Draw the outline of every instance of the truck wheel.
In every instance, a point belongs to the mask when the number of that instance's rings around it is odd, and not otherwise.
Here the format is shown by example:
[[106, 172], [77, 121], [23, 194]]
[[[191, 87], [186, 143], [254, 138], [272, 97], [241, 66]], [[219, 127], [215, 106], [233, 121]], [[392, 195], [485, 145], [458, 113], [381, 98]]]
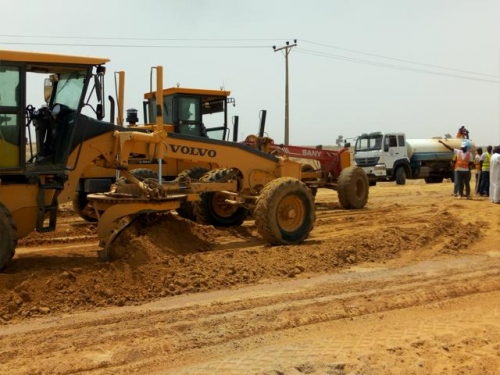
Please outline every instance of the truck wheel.
[[396, 169], [395, 179], [397, 185], [405, 185], [406, 179], [406, 175], [405, 171], [403, 167], [400, 167]]
[[282, 177], [271, 181], [263, 188], [260, 195], [257, 200], [254, 215], [255, 221], [259, 234], [272, 245], [282, 245], [299, 243], [305, 240], [313, 228], [315, 219], [315, 212], [314, 199], [310, 191], [304, 183], [294, 178], [288, 177]]
[[[248, 210], [244, 207], [225, 202], [227, 195], [221, 192], [206, 192], [200, 194], [200, 201], [194, 202], [193, 207], [193, 211], [198, 221], [202, 223], [223, 227], [238, 226], [242, 224], [247, 216]], [[201, 181], [223, 181], [232, 178], [238, 178], [231, 169], [216, 169], [207, 173], [198, 180]]]
[[361, 167], [349, 167], [342, 170], [338, 180], [338, 185], [337, 192], [341, 206], [345, 209], [360, 209], [366, 206], [369, 193], [369, 183], [367, 175]]
[[429, 184], [432, 183], [442, 183], [444, 178], [439, 176], [430, 176], [426, 178], [425, 177], [425, 182]]
[[75, 213], [79, 215], [83, 219], [88, 222], [97, 222], [97, 218], [95, 215], [91, 215], [86, 208], [89, 203], [87, 197], [88, 193], [81, 191], [76, 191], [73, 198], [72, 202]]
[[[177, 181], [186, 180], [186, 179], [198, 181], [204, 174], [208, 172], [208, 169], [203, 167], [196, 167], [189, 169], [185, 170], [180, 173], [175, 180]], [[192, 221], [196, 221], [196, 215], [194, 212], [193, 202], [186, 201], [186, 202], [181, 203], [180, 207], [176, 209], [177, 214], [184, 218]]]
[[17, 228], [9, 211], [4, 205], [0, 203], [0, 271], [3, 271], [10, 262], [15, 255], [15, 251], [17, 244]]

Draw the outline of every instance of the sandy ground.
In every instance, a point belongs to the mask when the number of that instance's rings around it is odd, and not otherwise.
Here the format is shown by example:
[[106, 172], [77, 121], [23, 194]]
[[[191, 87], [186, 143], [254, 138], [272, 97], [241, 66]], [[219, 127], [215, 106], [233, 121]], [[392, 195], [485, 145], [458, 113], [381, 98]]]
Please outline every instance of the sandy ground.
[[406, 186], [384, 183], [371, 188], [367, 208], [355, 211], [341, 210], [335, 191], [319, 190], [316, 200], [317, 220], [310, 238], [301, 245], [269, 247], [260, 238], [251, 219], [238, 228], [226, 230], [194, 224], [170, 214], [136, 222], [117, 239], [112, 252], [113, 262], [99, 260], [95, 225], [75, 217], [70, 206], [62, 206], [56, 233], [33, 234], [21, 241], [13, 264], [0, 277], [0, 374], [262, 374], [271, 375], [322, 374], [500, 374], [500, 207], [483, 198], [464, 200], [451, 197], [452, 183], [428, 184], [411, 180]]

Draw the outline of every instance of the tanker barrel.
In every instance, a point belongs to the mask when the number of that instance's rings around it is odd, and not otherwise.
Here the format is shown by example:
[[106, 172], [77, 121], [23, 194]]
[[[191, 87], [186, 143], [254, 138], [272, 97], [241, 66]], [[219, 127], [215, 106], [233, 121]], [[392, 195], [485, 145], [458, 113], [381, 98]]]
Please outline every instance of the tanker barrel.
[[462, 142], [467, 142], [469, 151], [475, 152], [475, 144], [471, 141], [466, 139], [458, 138], [450, 138], [446, 139], [436, 138], [430, 139], [407, 139], [406, 142], [408, 154], [410, 158], [416, 153], [443, 153], [450, 152], [440, 141], [444, 142], [448, 146], [455, 149], [460, 149]]

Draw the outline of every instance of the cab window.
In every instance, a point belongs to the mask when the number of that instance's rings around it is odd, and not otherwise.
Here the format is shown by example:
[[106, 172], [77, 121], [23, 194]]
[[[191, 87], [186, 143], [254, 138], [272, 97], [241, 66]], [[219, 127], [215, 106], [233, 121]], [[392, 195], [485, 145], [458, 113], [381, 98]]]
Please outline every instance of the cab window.
[[19, 155], [21, 130], [20, 125], [20, 95], [19, 91], [20, 85], [20, 67], [8, 67], [2, 66], [0, 69], [0, 157], [0, 168], [18, 167], [20, 164], [20, 159]]

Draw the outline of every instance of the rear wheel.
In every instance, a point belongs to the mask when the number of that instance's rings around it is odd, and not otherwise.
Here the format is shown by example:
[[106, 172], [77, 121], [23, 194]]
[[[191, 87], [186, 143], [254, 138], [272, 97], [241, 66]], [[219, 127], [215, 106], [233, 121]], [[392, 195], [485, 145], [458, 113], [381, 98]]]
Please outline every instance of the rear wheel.
[[76, 191], [74, 195], [72, 203], [75, 213], [79, 215], [83, 220], [90, 222], [96, 222], [98, 217], [89, 210], [87, 206], [89, 202], [87, 198], [88, 193], [81, 191]]
[[11, 261], [15, 254], [15, 250], [17, 245], [17, 228], [9, 211], [4, 205], [0, 203], [0, 271], [3, 271]]
[[305, 240], [313, 228], [315, 219], [315, 213], [314, 198], [310, 191], [304, 183], [294, 178], [288, 177], [281, 177], [270, 182], [263, 188], [259, 197], [257, 200], [254, 214], [256, 226], [261, 236], [272, 245], [296, 244]]
[[134, 176], [142, 180], [143, 179], [147, 179], [149, 178], [154, 179], [158, 179], [158, 173], [155, 171], [145, 168], [138, 168], [130, 171]]
[[406, 181], [406, 175], [405, 171], [403, 167], [398, 167], [396, 170], [395, 176], [396, 184], [401, 185], [405, 185]]
[[443, 177], [439, 176], [430, 176], [426, 178], [425, 177], [425, 182], [430, 184], [431, 183], [442, 183], [444, 179]]
[[369, 183], [367, 175], [361, 167], [349, 167], [342, 170], [338, 180], [338, 186], [337, 190], [340, 204], [345, 209], [360, 209], [366, 206], [369, 193]]
[[[198, 167], [193, 168], [189, 169], [183, 171], [177, 176], [176, 181], [189, 180], [194, 181], [198, 181], [204, 174], [208, 172], [208, 168]], [[181, 203], [180, 207], [176, 209], [178, 215], [186, 219], [194, 221], [196, 220], [196, 215], [194, 211], [193, 202], [187, 201]]]
[[[226, 202], [227, 194], [220, 192], [208, 192], [200, 194], [200, 201], [193, 203], [193, 211], [197, 220], [203, 223], [223, 227], [238, 226], [243, 223], [247, 216], [248, 210], [244, 207], [232, 204]], [[216, 169], [205, 174], [200, 180], [205, 182], [216, 181], [226, 181], [229, 179], [237, 179], [238, 177], [234, 171], [230, 169]]]

